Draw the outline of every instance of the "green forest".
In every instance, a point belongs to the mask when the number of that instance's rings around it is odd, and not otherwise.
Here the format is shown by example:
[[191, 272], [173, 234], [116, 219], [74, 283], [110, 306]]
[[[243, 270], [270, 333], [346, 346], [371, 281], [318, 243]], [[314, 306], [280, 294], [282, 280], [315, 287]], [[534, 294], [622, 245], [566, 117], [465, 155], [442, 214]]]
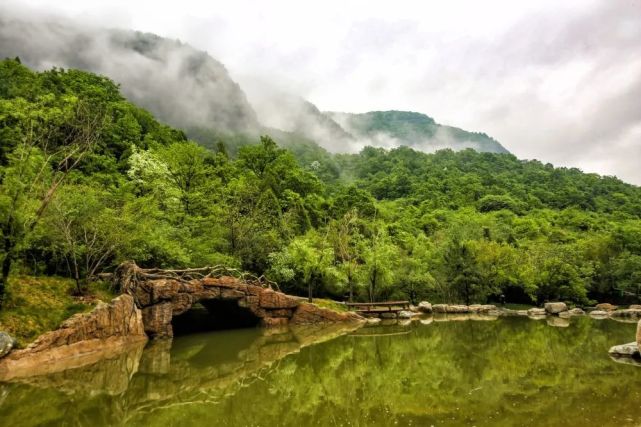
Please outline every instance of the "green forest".
[[57, 276], [73, 279], [76, 294], [83, 294], [94, 281], [126, 259], [143, 266], [169, 268], [222, 265], [241, 269], [277, 282], [282, 291], [303, 296], [359, 301], [397, 299], [476, 303], [497, 301], [504, 296], [509, 302], [530, 303], [558, 300], [584, 305], [597, 301], [637, 301], [641, 290], [641, 189], [617, 179], [517, 158], [513, 154], [442, 150], [429, 155], [404, 146], [390, 150], [368, 147], [357, 154], [332, 154], [309, 141], [268, 131], [260, 137], [174, 129], [158, 122], [151, 114], [127, 101], [111, 79], [83, 71], [55, 69], [35, 73], [16, 59], [0, 61], [0, 258], [1, 262], [0, 301], [6, 299], [12, 277]]

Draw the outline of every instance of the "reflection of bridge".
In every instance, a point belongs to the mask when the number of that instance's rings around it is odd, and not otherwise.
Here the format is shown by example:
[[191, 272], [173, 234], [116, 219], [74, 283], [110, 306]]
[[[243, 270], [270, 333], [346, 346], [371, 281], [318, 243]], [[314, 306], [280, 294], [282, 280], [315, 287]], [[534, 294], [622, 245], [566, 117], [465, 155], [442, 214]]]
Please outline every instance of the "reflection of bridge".
[[405, 335], [410, 334], [413, 328], [411, 324], [392, 324], [388, 325], [378, 325], [368, 326], [358, 329], [354, 331], [349, 334], [350, 336], [359, 337], [375, 337], [388, 336]]
[[[173, 343], [170, 339], [150, 341], [146, 347], [144, 343], [135, 343], [118, 355], [81, 368], [72, 369], [48, 375], [17, 379], [11, 384], [3, 386], [6, 394], [2, 408], [16, 408], [16, 414], [3, 412], [3, 420], [8, 425], [18, 425], [25, 394], [35, 396], [41, 389], [43, 393], [51, 389], [64, 392], [60, 397], [68, 396], [69, 402], [57, 402], [70, 409], [64, 411], [65, 422], [69, 424], [69, 417], [75, 410], [79, 419], [86, 415], [78, 413], [83, 409], [75, 408], [72, 401], [97, 398], [101, 406], [112, 408], [109, 412], [114, 419], [109, 421], [109, 425], [127, 424], [129, 420], [157, 410], [177, 405], [188, 405], [207, 402], [214, 403], [236, 392], [250, 383], [265, 376], [281, 359], [302, 349], [353, 331], [359, 324], [328, 324], [266, 329], [249, 329], [190, 336], [178, 339]], [[42, 420], [33, 424], [57, 424], [63, 420]], [[39, 414], [34, 414], [34, 422]]]

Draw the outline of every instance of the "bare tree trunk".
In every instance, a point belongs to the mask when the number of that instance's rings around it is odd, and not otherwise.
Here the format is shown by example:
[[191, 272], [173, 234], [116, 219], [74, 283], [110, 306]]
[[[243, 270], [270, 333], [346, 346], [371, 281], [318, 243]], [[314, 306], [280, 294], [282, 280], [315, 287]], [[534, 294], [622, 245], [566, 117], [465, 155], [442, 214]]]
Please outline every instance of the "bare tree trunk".
[[12, 253], [6, 253], [5, 257], [2, 264], [0, 276], [0, 308], [2, 308], [4, 302], [6, 291], [6, 287], [12, 262]]

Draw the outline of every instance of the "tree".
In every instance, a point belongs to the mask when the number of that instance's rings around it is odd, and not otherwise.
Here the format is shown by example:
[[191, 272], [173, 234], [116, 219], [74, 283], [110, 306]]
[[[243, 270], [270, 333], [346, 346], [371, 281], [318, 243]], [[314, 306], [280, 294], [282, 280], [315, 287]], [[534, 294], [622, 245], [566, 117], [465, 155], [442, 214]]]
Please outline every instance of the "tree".
[[444, 254], [444, 263], [446, 274], [446, 280], [464, 302], [469, 305], [473, 301], [485, 302], [484, 301], [488, 293], [488, 289], [481, 280], [473, 253], [467, 242], [463, 242], [455, 238], [448, 246]]
[[13, 143], [15, 147], [8, 157], [8, 164], [3, 172], [0, 185], [0, 209], [3, 213], [0, 225], [3, 240], [2, 247], [3, 258], [0, 274], [0, 308], [4, 297], [5, 291], [12, 264], [22, 243], [38, 224], [58, 189], [73, 170], [77, 168], [87, 154], [92, 151], [98, 141], [106, 119], [105, 110], [97, 110], [85, 102], [73, 97], [64, 98], [61, 106], [51, 97], [45, 97], [38, 102], [31, 104], [20, 98], [13, 100], [0, 100], [0, 127], [9, 126], [15, 131]]
[[339, 273], [334, 266], [333, 250], [329, 244], [327, 236], [320, 234], [315, 231], [311, 231], [305, 235], [297, 237], [280, 253], [274, 253], [269, 256], [272, 262], [271, 271], [271, 277], [277, 280], [296, 283], [305, 286], [309, 303], [313, 301], [315, 291], [339, 278]]
[[354, 292], [357, 278], [359, 274], [358, 251], [358, 245], [362, 237], [358, 231], [358, 212], [355, 208], [346, 213], [338, 220], [333, 221], [330, 226], [330, 239], [334, 247], [335, 257], [339, 265], [340, 270], [344, 273], [346, 279], [349, 292], [349, 301], [352, 302], [354, 298]]
[[127, 218], [117, 206], [111, 206], [115, 199], [112, 195], [88, 186], [75, 185], [62, 187], [53, 202], [48, 216], [45, 220], [47, 230], [55, 252], [64, 258], [75, 281], [78, 294], [83, 293], [89, 280], [94, 277], [101, 268], [122, 252], [128, 241], [128, 230], [132, 228], [132, 224], [127, 223]]
[[384, 288], [391, 284], [394, 276], [393, 267], [398, 254], [396, 246], [393, 245], [383, 226], [379, 223], [374, 223], [370, 237], [362, 242], [360, 251], [364, 262], [363, 268], [361, 270], [367, 284], [368, 298], [370, 302], [375, 302]]

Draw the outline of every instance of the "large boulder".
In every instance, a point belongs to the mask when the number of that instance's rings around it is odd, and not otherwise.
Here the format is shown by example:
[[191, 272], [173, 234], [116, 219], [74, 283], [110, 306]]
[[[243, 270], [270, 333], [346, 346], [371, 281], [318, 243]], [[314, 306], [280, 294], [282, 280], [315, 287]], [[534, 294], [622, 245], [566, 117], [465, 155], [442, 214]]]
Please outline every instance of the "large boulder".
[[597, 319], [604, 319], [609, 317], [609, 313], [607, 311], [601, 310], [594, 310], [590, 312], [589, 313], [590, 317]]
[[401, 319], [411, 319], [413, 315], [414, 314], [410, 311], [403, 310], [398, 312], [398, 318]]
[[633, 342], [631, 343], [614, 346], [609, 349], [609, 354], [613, 356], [624, 357], [639, 357], [639, 349], [637, 343]]
[[432, 304], [426, 301], [423, 301], [418, 304], [418, 311], [422, 313], [432, 313], [433, 310], [432, 305]]
[[552, 314], [558, 314], [562, 312], [567, 311], [568, 309], [566, 304], [562, 302], [551, 302], [549, 303], [545, 303], [544, 307], [547, 313]]
[[598, 310], [605, 311], [613, 311], [617, 309], [619, 307], [609, 303], [599, 303], [601, 304], [598, 304], [594, 307]]
[[0, 332], [0, 358], [1, 358], [7, 355], [14, 347], [16, 343], [14, 339], [8, 334], [4, 332]]

